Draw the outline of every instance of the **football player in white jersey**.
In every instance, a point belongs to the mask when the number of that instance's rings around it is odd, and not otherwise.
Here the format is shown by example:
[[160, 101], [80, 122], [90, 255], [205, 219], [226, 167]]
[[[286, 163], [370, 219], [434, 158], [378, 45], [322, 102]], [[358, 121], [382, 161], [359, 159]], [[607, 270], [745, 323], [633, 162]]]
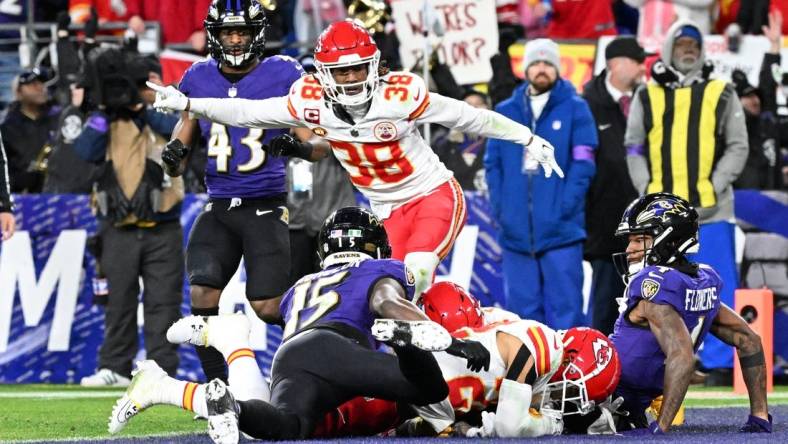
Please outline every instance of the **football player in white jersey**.
[[[292, 86], [288, 96], [264, 100], [188, 98], [172, 86], [165, 88], [153, 86], [159, 94], [154, 107], [191, 113], [227, 125], [256, 128], [307, 127], [317, 136], [328, 141], [330, 148], [348, 172], [354, 185], [368, 197], [373, 210], [384, 222], [392, 248], [392, 257], [404, 261], [416, 277], [416, 298], [431, 284], [438, 262], [448, 254], [466, 219], [465, 201], [460, 186], [418, 132], [417, 125], [435, 123], [462, 131], [515, 142], [523, 146], [543, 167], [548, 178], [554, 170], [561, 178], [563, 174], [555, 159], [553, 146], [526, 127], [492, 111], [473, 108], [464, 102], [430, 93], [422, 78], [407, 72], [389, 72], [379, 67], [380, 52], [368, 32], [352, 20], [332, 23], [319, 37], [315, 51], [316, 74], [304, 76]], [[328, 145], [321, 143], [300, 142], [286, 136], [281, 136], [267, 148], [272, 155], [285, 155], [317, 160], [327, 153]]]
[[[564, 428], [564, 417], [580, 413], [584, 415], [591, 412], [596, 404], [603, 403], [618, 385], [620, 365], [616, 350], [607, 338], [598, 331], [584, 327], [576, 327], [559, 333], [536, 321], [523, 320], [504, 310], [482, 308], [477, 300], [458, 285], [448, 282], [435, 284], [422, 294], [423, 309], [430, 319], [441, 324], [456, 337], [471, 338], [483, 344], [491, 353], [490, 369], [472, 372], [462, 368], [461, 363], [445, 353], [435, 354], [450, 390], [449, 398], [438, 404], [416, 409], [420, 417], [398, 429], [416, 434], [444, 433], [454, 425], [453, 434], [486, 437], [530, 437], [561, 434]], [[583, 427], [572, 431], [580, 433], [615, 433], [610, 406], [580, 421]], [[456, 422], [461, 416], [471, 411], [482, 411], [482, 427], [469, 428]], [[483, 411], [496, 404], [494, 413]], [[550, 399], [558, 402], [557, 409], [550, 404]]]

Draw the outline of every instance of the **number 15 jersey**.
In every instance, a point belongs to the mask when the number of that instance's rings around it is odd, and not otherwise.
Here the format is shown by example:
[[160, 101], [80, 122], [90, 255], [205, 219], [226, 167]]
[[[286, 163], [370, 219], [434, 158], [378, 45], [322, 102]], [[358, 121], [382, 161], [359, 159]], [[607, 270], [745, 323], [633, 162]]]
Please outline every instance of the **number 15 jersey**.
[[371, 310], [368, 302], [373, 288], [381, 279], [390, 278], [399, 282], [405, 289], [408, 300], [412, 299], [414, 290], [412, 274], [408, 273], [405, 264], [397, 260], [389, 259], [365, 259], [338, 266], [330, 267], [320, 272], [305, 276], [286, 292], [280, 304], [280, 310], [285, 322], [283, 337], [284, 342], [301, 331], [323, 325], [340, 323], [357, 329], [368, 338], [370, 345], [374, 346], [376, 342], [371, 335], [371, 328], [377, 316]]

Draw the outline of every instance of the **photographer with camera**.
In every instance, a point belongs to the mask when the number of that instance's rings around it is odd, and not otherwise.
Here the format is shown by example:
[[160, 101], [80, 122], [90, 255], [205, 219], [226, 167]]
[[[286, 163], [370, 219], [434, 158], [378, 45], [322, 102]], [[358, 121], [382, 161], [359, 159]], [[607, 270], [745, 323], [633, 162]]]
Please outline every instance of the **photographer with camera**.
[[98, 48], [90, 52], [86, 68], [86, 81], [92, 102], [100, 104], [99, 111], [92, 113], [78, 138], [74, 142], [74, 149], [85, 160], [101, 164], [94, 185], [94, 199], [99, 222], [99, 263], [107, 281], [109, 293], [106, 299], [105, 340], [99, 351], [97, 374], [81, 379], [82, 386], [128, 386], [133, 359], [137, 351], [137, 309], [140, 290], [139, 277], [143, 280], [144, 332], [148, 359], [152, 359], [173, 376], [178, 366], [177, 347], [166, 341], [166, 330], [180, 315], [184, 265], [182, 228], [179, 221], [183, 191], [183, 180], [166, 176], [161, 166], [161, 153], [179, 117], [157, 112], [148, 106], [156, 99], [154, 93], [145, 86], [145, 80], [161, 84], [161, 68], [158, 62], [130, 51], [113, 48]]

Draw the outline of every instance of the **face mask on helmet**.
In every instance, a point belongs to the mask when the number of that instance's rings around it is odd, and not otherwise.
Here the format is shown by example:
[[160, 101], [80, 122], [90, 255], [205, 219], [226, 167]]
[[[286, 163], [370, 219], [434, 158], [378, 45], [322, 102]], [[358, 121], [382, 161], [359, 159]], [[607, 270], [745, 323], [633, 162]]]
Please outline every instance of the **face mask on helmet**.
[[[371, 100], [378, 86], [379, 80], [378, 70], [380, 57], [380, 52], [370, 34], [361, 26], [350, 20], [336, 22], [329, 26], [319, 37], [314, 53], [314, 65], [316, 69], [316, 74], [323, 87], [323, 91], [328, 99], [346, 106], [355, 106], [363, 104]], [[339, 83], [335, 77], [350, 77], [343, 74], [349, 71], [357, 71], [366, 67], [366, 76], [359, 79], [354, 76]]]
[[483, 326], [484, 320], [479, 301], [469, 294], [459, 285], [449, 282], [439, 282], [434, 284], [422, 294], [423, 310], [431, 320], [442, 325], [447, 331], [452, 332], [464, 327], [477, 328]]
[[391, 257], [391, 250], [383, 224], [372, 212], [360, 207], [345, 207], [334, 212], [327, 218], [318, 234], [318, 254], [323, 268], [338, 264], [348, 263], [369, 258], [378, 259], [383, 259]]
[[267, 25], [267, 19], [260, 3], [255, 0], [235, 0], [231, 1], [215, 0], [209, 8], [208, 15], [204, 22], [208, 48], [210, 55], [221, 64], [235, 68], [243, 68], [249, 65], [262, 56], [265, 50], [265, 29]]
[[649, 235], [651, 239], [650, 245], [646, 243], [647, 238], [643, 240], [644, 251], [641, 261], [630, 262], [627, 252], [613, 254], [614, 264], [626, 282], [633, 275], [646, 266], [657, 265], [670, 265], [687, 255], [698, 252], [698, 215], [695, 209], [685, 200], [678, 196], [668, 193], [653, 193], [641, 197], [632, 202], [625, 211], [616, 232], [616, 236], [626, 237], [627, 243], [631, 234]]
[[546, 387], [546, 395], [542, 397], [542, 408], [551, 408], [550, 401], [558, 401], [559, 410], [565, 415], [586, 414], [598, 403], [603, 401], [614, 392], [619, 380], [621, 370], [619, 358], [616, 350], [608, 338], [599, 331], [585, 327], [576, 327], [568, 330], [563, 334], [564, 359]]

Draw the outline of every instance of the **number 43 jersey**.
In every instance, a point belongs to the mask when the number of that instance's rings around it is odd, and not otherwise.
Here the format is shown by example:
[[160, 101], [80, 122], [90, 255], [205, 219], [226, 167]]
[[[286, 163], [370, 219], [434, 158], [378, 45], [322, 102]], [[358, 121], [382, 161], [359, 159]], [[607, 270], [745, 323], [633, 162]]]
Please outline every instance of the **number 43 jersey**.
[[[216, 198], [229, 198], [234, 197], [257, 198], [281, 194], [286, 191], [286, 182], [284, 158], [268, 156], [262, 147], [274, 137], [287, 131], [282, 129], [266, 130], [255, 128], [250, 129], [227, 126], [205, 119], [199, 119], [200, 133], [207, 143], [208, 157], [206, 168], [206, 185], [209, 196]], [[285, 95], [291, 86], [304, 72], [296, 60], [284, 56], [272, 56], [263, 60], [251, 71], [233, 83], [221, 73], [216, 61], [212, 59], [197, 62], [188, 69], [182, 78], [179, 89], [190, 98], [219, 98], [236, 97], [250, 99], [263, 99]]]
[[313, 75], [303, 77], [291, 86], [287, 106], [292, 116], [301, 121], [317, 135], [328, 140], [336, 157], [348, 172], [354, 185], [373, 202], [398, 205], [429, 192], [446, 182], [452, 175], [418, 132], [417, 120], [430, 109], [431, 102], [427, 87], [421, 78], [405, 72], [393, 72], [382, 77], [366, 115], [352, 124], [338, 116], [343, 109], [324, 100], [320, 83]]
[[371, 346], [376, 344], [371, 334], [371, 328], [377, 316], [370, 310], [369, 299], [372, 290], [379, 280], [386, 278], [395, 279], [405, 288], [407, 299], [413, 299], [414, 285], [413, 275], [407, 271], [405, 264], [397, 260], [389, 259], [366, 259], [342, 265], [330, 267], [320, 272], [305, 276], [286, 292], [280, 304], [280, 310], [285, 322], [283, 337], [284, 341], [302, 331], [323, 325], [340, 323], [358, 329], [367, 337]]

